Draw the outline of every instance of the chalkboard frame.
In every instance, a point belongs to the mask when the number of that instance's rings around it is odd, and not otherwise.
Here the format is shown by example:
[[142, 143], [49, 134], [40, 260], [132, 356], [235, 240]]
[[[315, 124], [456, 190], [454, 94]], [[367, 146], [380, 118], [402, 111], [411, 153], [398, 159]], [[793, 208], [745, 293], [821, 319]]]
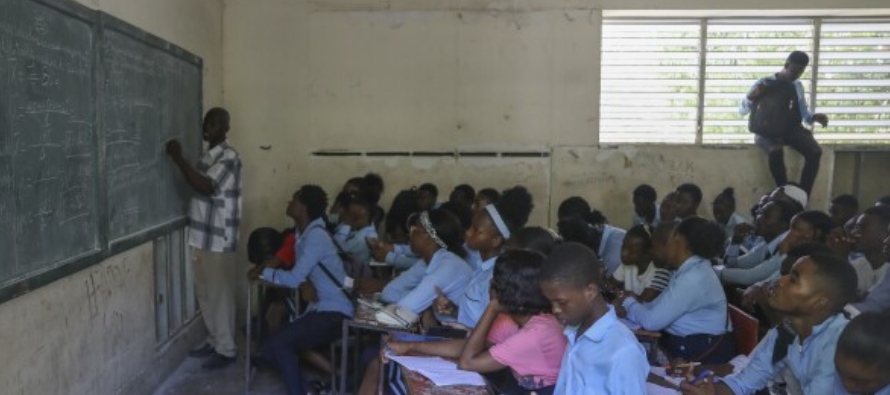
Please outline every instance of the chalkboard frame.
[[203, 61], [200, 57], [118, 18], [70, 0], [25, 0], [47, 7], [66, 15], [83, 21], [91, 26], [93, 37], [92, 49], [93, 75], [94, 81], [93, 92], [97, 102], [93, 117], [95, 130], [93, 143], [98, 147], [98, 157], [95, 163], [98, 193], [99, 247], [62, 261], [55, 262], [40, 271], [28, 273], [20, 277], [11, 279], [0, 284], [0, 304], [1, 304], [97, 264], [118, 254], [158, 238], [174, 230], [183, 228], [187, 223], [186, 216], [113, 241], [108, 238], [107, 180], [105, 166], [104, 131], [100, 114], [104, 99], [100, 88], [104, 78], [101, 44], [107, 29], [124, 34], [189, 63], [197, 67], [199, 78], [198, 108], [203, 109]]

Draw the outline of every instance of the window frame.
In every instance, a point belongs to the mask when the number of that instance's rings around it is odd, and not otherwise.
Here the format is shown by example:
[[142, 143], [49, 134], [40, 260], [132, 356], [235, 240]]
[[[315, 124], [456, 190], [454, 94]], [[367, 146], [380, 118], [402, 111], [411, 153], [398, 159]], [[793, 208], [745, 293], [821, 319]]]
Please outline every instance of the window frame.
[[[754, 142], [705, 142], [704, 134], [706, 82], [707, 84], [708, 22], [718, 21], [723, 22], [742, 21], [766, 24], [791, 20], [806, 21], [813, 26], [811, 59], [808, 71], [812, 76], [812, 83], [806, 93], [808, 103], [812, 112], [817, 113], [817, 96], [819, 84], [819, 65], [821, 48], [822, 24], [827, 23], [890, 23], [890, 11], [879, 15], [861, 16], [791, 15], [756, 17], [748, 15], [730, 16], [685, 16], [681, 15], [659, 16], [642, 16], [638, 14], [628, 15], [603, 16], [601, 25], [600, 44], [600, 67], [602, 67], [604, 40], [603, 30], [608, 21], [621, 22], [636, 22], [669, 23], [673, 21], [698, 21], [700, 25], [699, 66], [698, 74], [699, 78], [698, 105], [696, 116], [695, 139], [694, 143], [676, 143], [665, 141], [655, 141], [642, 143], [630, 141], [602, 141], [602, 114], [601, 114], [596, 138], [598, 146], [641, 145], [690, 145], [719, 148], [750, 147]], [[822, 146], [835, 148], [840, 151], [890, 151], [890, 139], [880, 140], [880, 143], [862, 143], [854, 139], [846, 142], [834, 140], [819, 142]], [[599, 96], [600, 108], [603, 100], [602, 77], [600, 75]]]

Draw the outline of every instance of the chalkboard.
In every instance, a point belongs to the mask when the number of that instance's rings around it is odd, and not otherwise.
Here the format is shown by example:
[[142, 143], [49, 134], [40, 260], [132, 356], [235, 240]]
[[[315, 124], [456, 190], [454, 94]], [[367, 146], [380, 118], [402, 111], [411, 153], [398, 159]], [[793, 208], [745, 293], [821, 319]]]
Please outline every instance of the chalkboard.
[[178, 170], [166, 156], [164, 146], [173, 137], [183, 142], [183, 151], [186, 158], [197, 158], [201, 143], [201, 71], [200, 60], [120, 21], [103, 15], [102, 61], [104, 80], [101, 91], [103, 103], [100, 115], [104, 133], [109, 215], [108, 219], [109, 239], [114, 242], [155, 228], [183, 218], [188, 200], [189, 190]]
[[152, 239], [185, 224], [190, 190], [164, 153], [164, 143], [172, 138], [180, 139], [187, 160], [197, 160], [201, 147], [202, 60], [186, 51], [115, 18], [68, 0], [0, 0], [0, 301], [4, 301], [100, 261], [120, 251]]
[[100, 220], [95, 105], [95, 25], [87, 14], [76, 10], [52, 7], [33, 1], [1, 1], [0, 6], [0, 281], [52, 268], [83, 256], [100, 252]]

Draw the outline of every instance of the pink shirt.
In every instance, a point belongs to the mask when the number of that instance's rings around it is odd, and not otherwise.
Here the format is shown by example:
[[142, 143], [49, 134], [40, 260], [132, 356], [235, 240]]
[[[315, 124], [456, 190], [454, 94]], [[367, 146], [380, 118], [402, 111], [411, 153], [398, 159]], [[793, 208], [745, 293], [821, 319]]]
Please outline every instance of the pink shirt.
[[535, 315], [521, 328], [507, 315], [501, 314], [496, 319], [488, 335], [488, 341], [495, 344], [488, 350], [494, 359], [510, 368], [520, 386], [526, 389], [536, 389], [555, 385], [567, 343], [561, 324], [550, 314]]

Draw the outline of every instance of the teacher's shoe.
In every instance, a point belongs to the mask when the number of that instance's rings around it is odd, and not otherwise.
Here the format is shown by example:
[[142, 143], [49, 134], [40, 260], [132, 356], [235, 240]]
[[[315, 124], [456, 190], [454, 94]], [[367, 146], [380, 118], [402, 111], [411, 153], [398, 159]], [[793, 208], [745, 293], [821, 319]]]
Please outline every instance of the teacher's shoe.
[[215, 352], [214, 348], [208, 343], [204, 343], [201, 347], [190, 350], [188, 354], [189, 357], [200, 358], [206, 357], [214, 354]]
[[235, 362], [237, 357], [227, 357], [218, 353], [214, 352], [201, 366], [205, 369], [211, 370], [223, 368]]

